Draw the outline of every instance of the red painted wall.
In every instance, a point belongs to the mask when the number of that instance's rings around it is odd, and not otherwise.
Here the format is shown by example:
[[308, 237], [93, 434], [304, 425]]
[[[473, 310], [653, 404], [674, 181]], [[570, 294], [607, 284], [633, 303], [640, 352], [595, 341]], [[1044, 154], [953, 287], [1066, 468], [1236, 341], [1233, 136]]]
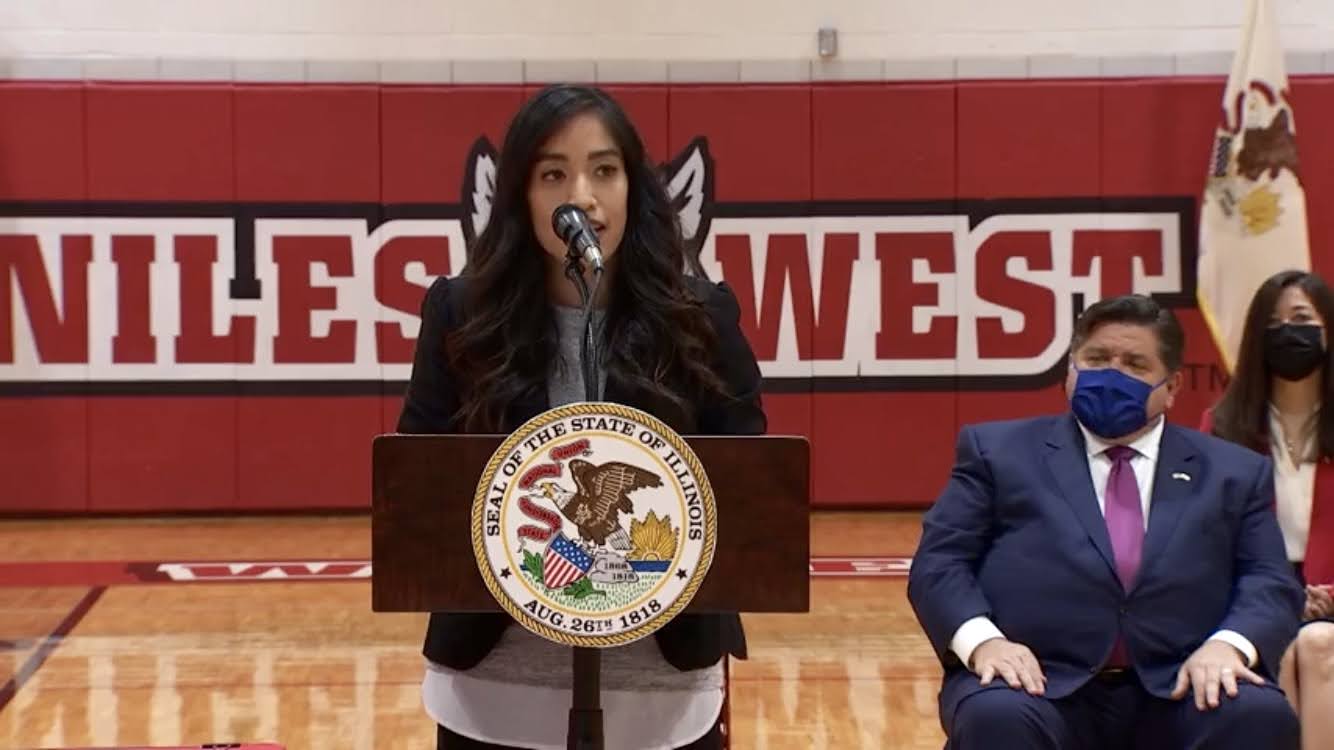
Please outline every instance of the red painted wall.
[[[404, 241], [361, 266], [352, 240], [305, 235], [272, 242], [277, 277], [262, 280], [261, 300], [229, 299], [220, 275], [234, 249], [223, 241], [154, 234], [163, 217], [359, 216], [372, 226], [394, 218], [460, 216], [466, 157], [479, 135], [499, 144], [508, 118], [530, 87], [424, 87], [10, 82], [0, 89], [0, 243], [0, 511], [86, 511], [367, 507], [370, 438], [393, 429], [400, 401], [394, 380], [411, 347], [382, 325], [387, 355], [351, 377], [323, 378], [316, 367], [287, 385], [255, 383], [245, 370], [276, 330], [293, 341], [284, 356], [334, 362], [376, 322], [393, 323], [396, 307], [415, 310], [422, 274], [455, 272], [458, 237]], [[1061, 314], [1079, 291], [1130, 292], [1132, 256], [1153, 276], [1170, 260], [1148, 235], [1077, 229], [1069, 255], [1047, 228], [996, 235], [978, 248], [972, 268], [961, 268], [946, 231], [905, 231], [901, 217], [961, 217], [963, 238], [988, 215], [1181, 211], [1180, 282], [1170, 295], [1189, 332], [1187, 388], [1171, 417], [1190, 426], [1218, 393], [1214, 351], [1191, 300], [1195, 218], [1223, 84], [1220, 78], [795, 85], [614, 86], [660, 163], [676, 158], [694, 138], [708, 139], [716, 262], [741, 296], [748, 336], [782, 366], [765, 397], [773, 431], [812, 438], [817, 504], [919, 507], [930, 502], [947, 477], [959, 424], [1063, 410], [1060, 372], [1017, 380], [1007, 365], [988, 373], [986, 360], [1035, 356], [1053, 342]], [[1334, 173], [1318, 167], [1334, 162], [1334, 78], [1295, 78], [1293, 95], [1317, 270], [1330, 272]], [[203, 387], [166, 365], [141, 378], [103, 375], [154, 359], [167, 329], [147, 329], [149, 317], [199, 316], [191, 333], [173, 331], [215, 360]], [[979, 360], [925, 380], [894, 370], [895, 357], [950, 358], [963, 321], [944, 311], [914, 327], [910, 305], [974, 310]], [[854, 355], [858, 341], [885, 370], [872, 379], [810, 361]], [[744, 229], [767, 217], [798, 217], [763, 247], [749, 247]], [[193, 267], [196, 291], [213, 289], [212, 312], [157, 284], [165, 276], [184, 286]], [[886, 215], [900, 222], [888, 230], [840, 229], [828, 217], [854, 217], [868, 227]], [[865, 278], [880, 294], [878, 306], [847, 308]], [[19, 341], [33, 341], [43, 368], [22, 362]], [[89, 222], [105, 216], [143, 220], [123, 230]], [[1008, 323], [979, 297], [1026, 313]], [[1025, 271], [1050, 272], [1070, 283], [1035, 283]], [[954, 286], [923, 283], [924, 272], [953, 275]], [[855, 284], [847, 274], [858, 238], [863, 242]], [[332, 324], [308, 322], [333, 305]], [[825, 270], [817, 280], [807, 266], [814, 258]], [[94, 364], [98, 346], [114, 368]], [[319, 268], [309, 281], [288, 272]], [[281, 307], [256, 314], [276, 297]]]

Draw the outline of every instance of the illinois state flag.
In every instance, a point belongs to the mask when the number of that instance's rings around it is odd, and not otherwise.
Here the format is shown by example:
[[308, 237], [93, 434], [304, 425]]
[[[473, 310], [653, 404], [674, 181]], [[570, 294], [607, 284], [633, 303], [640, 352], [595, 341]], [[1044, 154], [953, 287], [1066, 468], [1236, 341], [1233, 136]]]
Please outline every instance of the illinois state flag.
[[1286, 269], [1310, 270], [1305, 198], [1298, 165], [1294, 114], [1288, 98], [1288, 83], [1271, 0], [1247, 0], [1240, 47], [1236, 53], [1222, 102], [1222, 120], [1216, 133], [1210, 172], [1203, 196], [1197, 268], [1197, 301], [1229, 373], [1233, 369], [1248, 306], [1255, 291], [1270, 275]]

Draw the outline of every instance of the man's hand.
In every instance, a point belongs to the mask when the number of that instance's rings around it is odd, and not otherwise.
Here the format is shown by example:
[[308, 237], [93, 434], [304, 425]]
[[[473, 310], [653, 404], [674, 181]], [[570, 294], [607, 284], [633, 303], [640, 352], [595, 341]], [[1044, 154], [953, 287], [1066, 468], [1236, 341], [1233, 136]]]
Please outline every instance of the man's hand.
[[1334, 599], [1328, 587], [1306, 585], [1306, 601], [1302, 619], [1307, 620], [1334, 616]]
[[1004, 679], [1011, 688], [1017, 689], [1021, 687], [1033, 695], [1042, 695], [1045, 691], [1046, 679], [1037, 660], [1028, 647], [1001, 638], [992, 638], [977, 646], [972, 655], [970, 669], [979, 676], [981, 685], [988, 685], [997, 674]]
[[1233, 645], [1217, 640], [1209, 640], [1199, 647], [1179, 669], [1176, 685], [1170, 697], [1181, 700], [1187, 693], [1188, 687], [1193, 686], [1196, 707], [1203, 711], [1219, 706], [1219, 688], [1221, 684], [1230, 698], [1238, 695], [1237, 678], [1241, 677], [1257, 685], [1266, 684], [1264, 679], [1246, 667], [1243, 655]]

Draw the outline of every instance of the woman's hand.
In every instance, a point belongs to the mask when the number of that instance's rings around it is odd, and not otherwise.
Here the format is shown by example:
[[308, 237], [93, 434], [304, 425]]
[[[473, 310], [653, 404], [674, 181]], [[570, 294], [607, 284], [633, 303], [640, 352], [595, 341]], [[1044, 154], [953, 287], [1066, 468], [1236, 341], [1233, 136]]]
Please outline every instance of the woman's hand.
[[1334, 596], [1328, 586], [1320, 586], [1306, 585], [1306, 602], [1303, 614], [1303, 620], [1309, 620], [1328, 617], [1334, 617]]

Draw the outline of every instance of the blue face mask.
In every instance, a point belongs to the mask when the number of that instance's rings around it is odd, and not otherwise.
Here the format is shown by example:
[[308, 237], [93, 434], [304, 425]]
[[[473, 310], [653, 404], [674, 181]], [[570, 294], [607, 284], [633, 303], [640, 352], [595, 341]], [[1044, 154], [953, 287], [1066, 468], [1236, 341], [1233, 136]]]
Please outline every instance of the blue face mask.
[[1078, 374], [1074, 393], [1071, 399], [1072, 410], [1080, 422], [1094, 434], [1106, 439], [1114, 439], [1133, 433], [1148, 424], [1147, 401], [1152, 392], [1167, 381], [1152, 385], [1128, 375], [1114, 368], [1082, 369], [1074, 367]]

